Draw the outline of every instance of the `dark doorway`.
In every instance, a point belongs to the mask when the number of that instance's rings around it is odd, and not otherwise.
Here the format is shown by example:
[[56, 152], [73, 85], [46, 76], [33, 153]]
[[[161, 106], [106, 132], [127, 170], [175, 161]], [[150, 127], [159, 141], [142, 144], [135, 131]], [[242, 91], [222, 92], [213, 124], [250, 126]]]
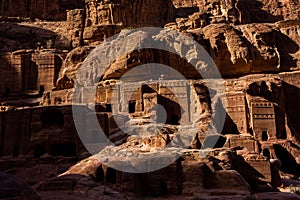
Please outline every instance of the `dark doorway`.
[[129, 101], [128, 110], [129, 113], [135, 113], [136, 109], [136, 101]]
[[168, 190], [167, 183], [165, 182], [160, 182], [159, 186], [159, 190], [161, 195], [165, 195], [168, 194]]
[[38, 158], [46, 153], [46, 152], [45, 148], [41, 145], [35, 145], [34, 150], [34, 157], [37, 158]]
[[56, 144], [52, 145], [52, 147], [50, 151], [50, 154], [53, 156], [59, 156], [72, 157], [76, 156], [76, 145], [72, 143], [68, 143], [70, 144]]
[[267, 131], [263, 130], [265, 131], [262, 131], [262, 141], [268, 141], [269, 139], [269, 137]]
[[14, 146], [13, 149], [13, 157], [18, 157], [19, 155], [19, 147], [18, 146]]
[[43, 128], [52, 128], [50, 129], [60, 128], [60, 129], [64, 127], [64, 117], [63, 113], [59, 110], [55, 109], [44, 110], [40, 115], [41, 119]]
[[161, 108], [159, 107], [158, 106], [157, 115], [157, 120], [159, 123], [163, 123], [175, 125], [179, 125], [179, 120], [180, 122], [182, 115], [181, 117], [182, 110], [181, 106], [175, 101], [171, 99], [167, 98], [163, 96], [158, 96], [158, 104], [162, 106]]
[[96, 171], [96, 174], [95, 181], [99, 182], [103, 182], [104, 180], [104, 172], [102, 166], [99, 166]]
[[116, 170], [112, 168], [107, 168], [106, 177], [106, 182], [109, 183], [115, 184], [116, 182]]
[[263, 156], [268, 157], [266, 158], [271, 159], [271, 157], [269, 149], [263, 149]]
[[44, 94], [45, 90], [45, 89], [44, 85], [40, 85], [39, 91], [39, 95], [42, 96]]
[[9, 96], [11, 92], [11, 88], [10, 87], [6, 87], [5, 90], [5, 96]]
[[174, 125], [179, 125], [179, 116], [175, 114], [171, 116], [171, 124]]
[[281, 131], [281, 135], [279, 139], [287, 139], [287, 134], [285, 129]]

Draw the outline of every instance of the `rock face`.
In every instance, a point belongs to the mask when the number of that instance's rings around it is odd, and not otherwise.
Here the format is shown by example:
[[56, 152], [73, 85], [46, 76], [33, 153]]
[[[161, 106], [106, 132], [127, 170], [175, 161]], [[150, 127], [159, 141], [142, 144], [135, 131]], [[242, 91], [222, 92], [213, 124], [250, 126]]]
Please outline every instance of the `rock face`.
[[[171, 1], [167, 1], [153, 0], [145, 2], [140, 0], [134, 1], [125, 1], [121, 0], [115, 1], [103, 1], [87, 0], [86, 5], [87, 14], [86, 23], [87, 27], [95, 25], [120, 25], [126, 28], [128, 26], [136, 27], [151, 26], [162, 26], [167, 23], [172, 21], [174, 19], [173, 10], [173, 5]], [[135, 17], [139, 15], [141, 17]]]
[[[214, 59], [222, 73], [226, 76], [265, 72], [274, 72], [292, 70], [297, 70], [299, 65], [299, 40], [297, 36], [299, 31], [299, 1], [269, 1], [265, 0], [249, 2], [243, 0], [205, 1], [168, 1], [154, 0], [146, 3], [142, 1], [86, 1], [84, 6], [81, 1], [72, 2], [55, 2], [50, 5], [64, 10], [64, 7], [73, 8], [80, 8], [68, 11], [64, 22], [42, 22], [26, 23], [19, 27], [13, 27], [16, 25], [4, 24], [14, 31], [6, 35], [7, 29], [3, 30], [4, 51], [16, 50], [17, 46], [24, 48], [36, 48], [38, 43], [47, 48], [71, 49], [83, 45], [98, 45], [104, 40], [118, 33], [125, 28], [129, 29], [148, 26], [175, 28], [182, 31], [188, 30], [194, 34], [200, 44], [204, 45]], [[27, 30], [39, 36], [32, 41], [27, 46], [28, 39], [25, 43], [14, 39], [16, 35], [26, 39]], [[41, 38], [38, 28], [45, 29]], [[7, 22], [14, 19], [2, 18]], [[2, 1], [3, 6], [8, 2]], [[44, 35], [49, 35], [46, 40]], [[30, 24], [30, 28], [24, 27]], [[62, 20], [60, 17], [55, 20]]]
[[[274, 72], [292, 70], [297, 66], [297, 56], [299, 52], [299, 45], [296, 40], [289, 38], [284, 31], [281, 33], [280, 23], [275, 25], [259, 24], [254, 24], [234, 26], [234, 27], [227, 24], [223, 24], [209, 25], [203, 29], [204, 35], [205, 38], [209, 39], [210, 45], [208, 47], [213, 58], [220, 70], [222, 74], [229, 76], [232, 74], [266, 72]], [[281, 23], [286, 23], [289, 28], [294, 27], [286, 21]], [[287, 44], [292, 48], [286, 49], [284, 44]], [[299, 22], [295, 21], [293, 22], [297, 24]], [[293, 56], [287, 56], [291, 54]]]
[[[245, 0], [224, 0], [218, 1], [214, 0], [210, 1], [200, 0], [187, 0], [183, 1], [177, 0], [172, 0], [176, 8], [179, 8], [177, 13], [181, 14], [181, 16], [188, 14], [190, 19], [194, 22], [193, 25], [205, 25], [205, 23], [216, 22], [216, 23], [225, 21], [229, 23], [240, 24], [274, 22], [282, 20], [295, 20], [299, 19], [299, 1], [286, 0], [284, 1], [258, 0], [249, 2]], [[196, 14], [190, 14], [196, 11], [197, 6], [199, 9]], [[198, 22], [205, 22], [204, 24]], [[179, 19], [180, 22], [183, 19]]]
[[98, 1], [90, 0], [86, 2], [86, 16], [84, 33], [83, 38], [86, 44], [97, 44], [97, 41], [110, 37], [119, 32], [121, 28], [132, 28], [148, 26], [161, 27], [165, 25], [165, 24], [174, 20], [174, 12], [173, 5], [171, 1], [151, 0], [146, 2], [141, 0], [133, 1], [126, 1], [122, 0], [116, 1]]
[[69, 0], [65, 1], [61, 0], [57, 0], [49, 2], [47, 1], [39, 1], [29, 0], [14, 1], [4, 0], [0, 2], [0, 15], [2, 16], [17, 17], [23, 17], [36, 18], [48, 20], [65, 20], [66, 18], [66, 10], [68, 9], [83, 8], [84, 6], [84, 1], [82, 0], [77, 0], [73, 1]]
[[[54, 32], [35, 27], [29, 27], [27, 26], [14, 23], [8, 23], [4, 22], [2, 23], [1, 24], [0, 35], [1, 41], [2, 41], [0, 46], [1, 50], [1, 52], [5, 52], [14, 51], [22, 49], [35, 49], [39, 46], [44, 45], [42, 46], [46, 46], [47, 41], [55, 40], [56, 36]], [[48, 48], [52, 48], [50, 45]]]
[[[61, 71], [60, 69], [60, 73], [59, 77], [64, 78], [62, 77], [66, 76], [71, 79], [74, 80], [76, 79], [76, 74], [82, 63], [91, 51], [94, 48], [92, 47], [85, 46], [83, 47], [79, 47], [74, 49], [70, 52], [67, 54], [66, 59], [65, 58]], [[59, 89], [67, 89], [69, 88], [59, 87], [61, 88], [56, 88]]]
[[45, 51], [23, 50], [11, 53], [2, 54], [0, 62], [1, 64], [1, 70], [3, 70], [0, 76], [3, 82], [0, 88], [0, 94], [6, 96], [13, 94], [19, 94], [26, 91], [33, 90], [39, 91], [40, 95], [42, 95], [44, 91], [51, 91], [56, 84], [56, 80], [57, 80], [62, 63], [62, 52], [56, 52], [55, 50]]
[[[120, 193], [139, 196], [135, 198], [164, 196], [169, 199], [186, 197], [206, 199], [267, 199], [268, 195], [275, 199], [299, 199], [294, 195], [277, 192], [283, 183], [282, 178], [298, 184], [300, 168], [300, 121], [299, 117], [300, 85], [300, 0], [84, 0], [57, 0], [53, 1], [35, 0], [0, 0], [0, 169], [23, 178], [36, 189], [43, 199], [129, 199]], [[0, 198], [11, 199], [39, 199], [27, 185], [0, 173]], [[155, 48], [135, 49], [150, 43], [165, 43], [172, 52]], [[142, 27], [159, 27], [163, 30], [149, 32], [145, 29], [133, 30]], [[216, 76], [212, 67], [213, 60], [223, 79]], [[194, 63], [200, 55], [211, 57], [212, 61], [203, 58]], [[104, 134], [99, 134], [99, 127], [90, 122], [98, 122]], [[192, 40], [202, 45], [203, 49], [193, 45]], [[197, 69], [207, 74], [205, 81]], [[77, 73], [87, 65], [88, 71]], [[162, 65], [169, 66], [168, 70], [161, 69]], [[37, 179], [42, 172], [44, 180]], [[136, 69], [136, 74], [126, 73]], [[145, 64], [148, 68], [137, 69]], [[91, 156], [85, 148], [96, 155]], [[32, 178], [28, 174], [36, 173]], [[118, 54], [123, 49], [126, 53]]]

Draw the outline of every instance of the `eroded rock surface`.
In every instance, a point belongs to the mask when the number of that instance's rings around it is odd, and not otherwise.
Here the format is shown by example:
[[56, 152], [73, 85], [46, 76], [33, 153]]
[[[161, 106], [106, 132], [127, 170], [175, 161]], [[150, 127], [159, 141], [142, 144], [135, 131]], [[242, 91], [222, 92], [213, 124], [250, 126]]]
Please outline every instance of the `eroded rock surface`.
[[[0, 169], [20, 177], [35, 189], [42, 199], [118, 199], [139, 198], [147, 196], [177, 199], [187, 198], [216, 199], [300, 199], [291, 193], [279, 193], [278, 189], [293, 192], [291, 184], [299, 185], [300, 157], [299, 81], [300, 53], [300, 0], [130, 0], [88, 0], [64, 1], [0, 0]], [[2, 174], [4, 181], [0, 182], [0, 196], [11, 199], [40, 199], [27, 185]], [[179, 52], [179, 56], [174, 53], [155, 49], [134, 49], [145, 45], [150, 41], [161, 42]], [[201, 62], [193, 63], [197, 55], [211, 56], [223, 78], [216, 80], [210, 62], [202, 57]], [[150, 67], [122, 80], [123, 75], [139, 66], [149, 64]], [[161, 70], [161, 65], [169, 66], [184, 76], [187, 81], [180, 80], [176, 74]], [[134, 32], [133, 28], [152, 27], [165, 28], [152, 35], [145, 29]], [[180, 32], [202, 45], [203, 50], [185, 40], [176, 31]], [[205, 80], [192, 65], [208, 74], [209, 79]], [[74, 110], [78, 109], [79, 128], [74, 122]], [[87, 62], [89, 71], [77, 74]], [[95, 117], [100, 127], [91, 125]], [[120, 50], [128, 51], [118, 55]], [[87, 88], [73, 88], [79, 85]], [[99, 50], [98, 45], [105, 47]], [[70, 105], [75, 102], [81, 105]], [[90, 90], [95, 93], [85, 93]]]

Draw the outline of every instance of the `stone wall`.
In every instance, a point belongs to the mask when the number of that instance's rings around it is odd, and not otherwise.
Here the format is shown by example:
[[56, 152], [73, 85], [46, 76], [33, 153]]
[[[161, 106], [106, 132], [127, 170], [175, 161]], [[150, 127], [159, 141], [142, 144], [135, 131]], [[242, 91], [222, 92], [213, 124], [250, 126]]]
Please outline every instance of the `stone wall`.
[[27, 110], [18, 111], [1, 113], [0, 117], [2, 122], [1, 129], [1, 152], [0, 156], [13, 156], [26, 155], [29, 153], [30, 145], [29, 138], [30, 140], [31, 132], [31, 111], [27, 109]]
[[[282, 20], [293, 20], [298, 19], [299, 15], [297, 14], [299, 9], [299, 2], [290, 0], [281, 1], [277, 0], [273, 1], [269, 0], [259, 0], [250, 2], [246, 0], [223, 0], [219, 1], [215, 0], [210, 1], [202, 0], [186, 0], [182, 1], [178, 0], [172, 0], [173, 3], [180, 13], [185, 10], [193, 10], [190, 8], [200, 8], [198, 12], [207, 12], [210, 19], [207, 18], [206, 20], [217, 22], [226, 22], [240, 24], [257, 23], [270, 22], [274, 22]], [[194, 12], [189, 12], [191, 16]]]
[[171, 1], [152, 0], [145, 2], [141, 0], [133, 1], [117, 0], [119, 1], [103, 1], [87, 0], [86, 3], [86, 17], [84, 33], [83, 38], [86, 44], [96, 44], [117, 33], [123, 28], [130, 28], [150, 26], [157, 27], [163, 27], [166, 23], [171, 22], [174, 18], [173, 9], [173, 5]]
[[[27, 54], [15, 55], [11, 53], [6, 53], [8, 54], [2, 54], [0, 57], [0, 71], [1, 69], [0, 79], [2, 80], [0, 86], [0, 95], [3, 96], [7, 96], [13, 94], [20, 94], [24, 89], [33, 87], [31, 86], [33, 85], [29, 83], [32, 78], [34, 78], [33, 73], [32, 75], [29, 65], [30, 67], [30, 55]], [[30, 72], [28, 73], [24, 74], [26, 73], [24, 72]]]
[[50, 91], [56, 86], [56, 82], [58, 78], [59, 72], [62, 64], [62, 60], [59, 56], [52, 53], [45, 53], [39, 54], [41, 53], [34, 53], [36, 54], [32, 54], [32, 60], [35, 64], [38, 70], [37, 71], [38, 77], [37, 82], [37, 86], [40, 92], [43, 91]]
[[38, 0], [0, 0], [0, 15], [4, 16], [15, 17], [24, 17], [37, 18], [47, 20], [66, 20], [66, 9], [84, 8], [84, 0], [69, 0], [65, 1], [59, 0], [52, 1]]
[[18, 95], [22, 95], [24, 91], [31, 90], [38, 90], [41, 94], [45, 91], [51, 91], [56, 85], [56, 83], [62, 63], [62, 59], [58, 54], [51, 52], [45, 52], [23, 51], [18, 52], [8, 53], [0, 55], [0, 67], [2, 72], [0, 75], [0, 77], [3, 81], [0, 87], [0, 96]]
[[[223, 101], [223, 109], [225, 109], [227, 113], [226, 119], [223, 129], [223, 133], [227, 133], [231, 134], [238, 133], [248, 133], [249, 125], [248, 113], [246, 99], [246, 95], [243, 93], [228, 93], [224, 96]], [[222, 107], [219, 108], [222, 109]]]
[[83, 148], [82, 144], [77, 134], [72, 115], [72, 106], [62, 106], [48, 107], [40, 107], [23, 109], [12, 111], [14, 110], [0, 113], [0, 148], [0, 156], [14, 156], [16, 157], [20, 155], [27, 156], [33, 156], [38, 157], [43, 155], [46, 153], [53, 156], [79, 156]]

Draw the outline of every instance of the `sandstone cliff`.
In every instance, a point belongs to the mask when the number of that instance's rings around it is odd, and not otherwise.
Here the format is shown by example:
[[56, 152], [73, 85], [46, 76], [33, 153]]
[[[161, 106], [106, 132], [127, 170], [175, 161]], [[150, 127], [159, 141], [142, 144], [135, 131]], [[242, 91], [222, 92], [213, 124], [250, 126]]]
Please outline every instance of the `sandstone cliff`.
[[[185, 196], [204, 199], [260, 199], [270, 195], [275, 199], [300, 199], [292, 194], [277, 193], [278, 189], [291, 189], [291, 184], [300, 185], [300, 121], [299, 117], [300, 85], [300, 0], [72, 0], [0, 0], [0, 170], [21, 176], [40, 193], [42, 199], [62, 198], [83, 199], [126, 199], [122, 192], [147, 196], [172, 195], [165, 198], [181, 198]], [[224, 80], [204, 80], [191, 64], [208, 73], [208, 78], [216, 78], [206, 59], [194, 64], [193, 56], [204, 52], [189, 43], [181, 43], [182, 38], [171, 30], [179, 31], [201, 44], [214, 61]], [[150, 63], [166, 65], [179, 72], [188, 80], [189, 84], [179, 80], [177, 74], [169, 73], [167, 78], [161, 70], [152, 69], [139, 71], [123, 82], [118, 79], [137, 66]], [[152, 49], [135, 50], [134, 47], [146, 44], [151, 39], [155, 42], [161, 41], [181, 52], [180, 56], [162, 50]], [[131, 169], [167, 164], [157, 171], [138, 174], [129, 173], [113, 168], [121, 162]], [[89, 124], [96, 116], [105, 136], [104, 140], [110, 142], [102, 151], [90, 157], [84, 146], [91, 152], [99, 152], [99, 128]], [[151, 36], [147, 31], [132, 32], [133, 28], [152, 27], [165, 28]], [[97, 85], [95, 94], [86, 92], [91, 88], [82, 88], [78, 93], [74, 93], [75, 82], [85, 86]], [[86, 62], [91, 70], [77, 76], [78, 71]], [[83, 120], [79, 130], [74, 120], [76, 116]], [[215, 89], [225, 88], [219, 93], [208, 87], [211, 81]], [[24, 183], [24, 191], [38, 198]], [[126, 54], [118, 55], [119, 50], [130, 49]], [[140, 40], [129, 40], [123, 39], [132, 35]], [[145, 155], [151, 155], [150, 160], [139, 159]], [[269, 194], [250, 194], [254, 192], [274, 192]], [[105, 52], [96, 48], [104, 43]], [[14, 197], [9, 190], [4, 193], [8, 197]], [[114, 91], [118, 102], [113, 104]], [[73, 108], [80, 108], [76, 115]], [[169, 160], [176, 153], [176, 160]], [[79, 131], [85, 135], [78, 138]], [[174, 33], [165, 38], [166, 33]], [[77, 103], [91, 106], [73, 105]], [[119, 192], [109, 189], [109, 185]], [[225, 120], [221, 125], [223, 113]], [[114, 39], [109, 39], [118, 34]]]

